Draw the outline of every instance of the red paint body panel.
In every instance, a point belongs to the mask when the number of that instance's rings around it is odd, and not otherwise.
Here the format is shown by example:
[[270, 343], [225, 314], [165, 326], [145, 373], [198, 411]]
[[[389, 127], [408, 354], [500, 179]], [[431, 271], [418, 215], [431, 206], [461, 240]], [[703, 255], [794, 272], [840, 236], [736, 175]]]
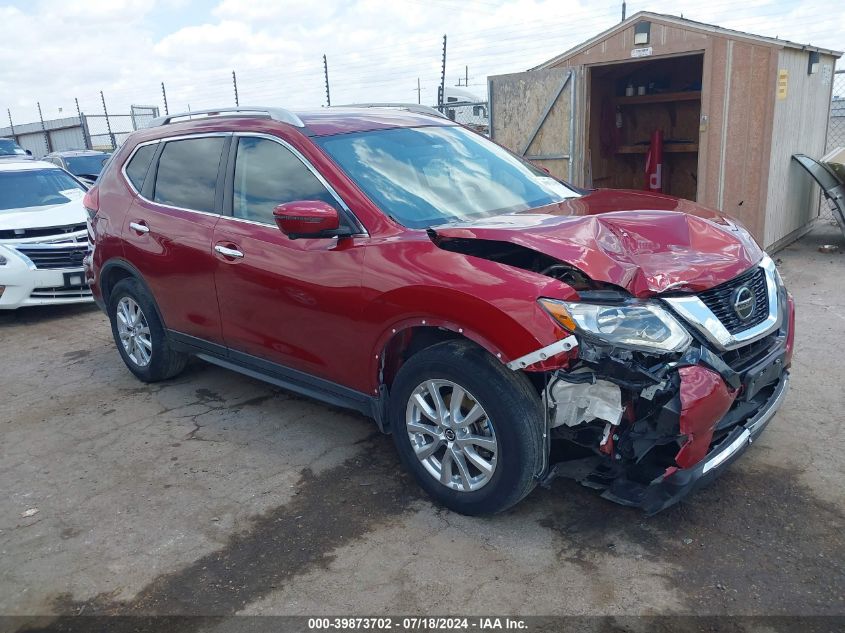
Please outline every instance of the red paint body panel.
[[675, 459], [680, 468], [688, 468], [699, 462], [708, 452], [712, 439], [714, 427], [728, 411], [733, 403], [737, 394], [728, 389], [721, 377], [716, 372], [701, 366], [680, 367], [679, 372], [681, 378], [680, 393], [681, 404], [680, 433], [688, 437]]
[[234, 349], [336, 382], [362, 390], [369, 386], [362, 381], [370, 350], [365, 348], [357, 330], [357, 324], [362, 308], [361, 280], [365, 249], [359, 238], [338, 241], [329, 239], [289, 239], [276, 227], [222, 217], [214, 230], [214, 242], [244, 252], [244, 258], [232, 260], [217, 254], [213, 276], [216, 287], [225, 344]]
[[[377, 365], [376, 354], [380, 354], [389, 339], [406, 327], [434, 325], [457, 331], [477, 342], [505, 362], [531, 352], [568, 335], [539, 305], [535, 299], [542, 296], [573, 300], [577, 295], [571, 287], [549, 277], [486, 260], [443, 250], [434, 245], [423, 231], [409, 231], [404, 235], [393, 239], [374, 240], [367, 246], [362, 293], [364, 308], [356, 334], [364, 345], [371, 350], [371, 370], [367, 376], [368, 386], [373, 389]], [[565, 366], [567, 355], [558, 355], [545, 367]], [[534, 369], [544, 368], [538, 363]]]
[[756, 264], [764, 254], [746, 231], [717, 213], [690, 202], [661, 195], [630, 191], [598, 190], [579, 198], [528, 212], [504, 215], [467, 225], [453, 225], [436, 230], [441, 237], [471, 238], [513, 242], [542, 252], [579, 268], [593, 279], [623, 287], [637, 297], [644, 297], [670, 290], [697, 292], [702, 291], [729, 280]]
[[[147, 284], [156, 300], [168, 328], [218, 344], [223, 344], [220, 318], [212, 274], [217, 265], [211, 248], [212, 234], [219, 217], [166, 207], [136, 197], [125, 217], [123, 236], [125, 258], [141, 271]], [[150, 229], [149, 233], [139, 233], [128, 227], [131, 222], [144, 224]]]

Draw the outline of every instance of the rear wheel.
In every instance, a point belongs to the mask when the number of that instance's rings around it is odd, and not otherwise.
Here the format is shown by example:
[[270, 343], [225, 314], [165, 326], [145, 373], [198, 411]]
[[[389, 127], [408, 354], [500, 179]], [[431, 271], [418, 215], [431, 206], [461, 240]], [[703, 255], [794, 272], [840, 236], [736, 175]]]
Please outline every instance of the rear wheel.
[[136, 377], [145, 382], [155, 382], [173, 377], [183, 370], [187, 361], [187, 355], [172, 350], [163, 327], [151, 298], [139, 281], [133, 278], [126, 278], [116, 284], [109, 295], [108, 310], [114, 339], [119, 352], [125, 364]]
[[390, 420], [394, 441], [404, 464], [414, 475], [419, 484], [438, 502], [460, 513], [474, 515], [499, 512], [517, 503], [534, 488], [535, 477], [542, 465], [542, 416], [539, 396], [524, 375], [509, 370], [482, 349], [466, 341], [449, 341], [431, 347], [413, 356], [403, 365], [392, 386], [390, 401]]

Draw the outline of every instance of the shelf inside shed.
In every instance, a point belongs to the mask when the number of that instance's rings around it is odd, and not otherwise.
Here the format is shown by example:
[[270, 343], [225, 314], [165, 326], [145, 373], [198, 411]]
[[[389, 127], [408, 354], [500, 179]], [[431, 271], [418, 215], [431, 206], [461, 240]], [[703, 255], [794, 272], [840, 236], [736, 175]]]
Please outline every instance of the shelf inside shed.
[[[655, 130], [662, 131], [664, 140], [662, 166], [663, 193], [696, 201], [698, 186], [699, 131], [702, 103], [703, 54], [696, 53], [670, 58], [647, 58], [589, 67], [588, 86], [588, 143], [586, 156], [588, 180], [596, 186], [623, 189], [645, 189], [645, 166], [650, 140]], [[649, 94], [624, 96], [629, 86], [645, 86]]]
[[[668, 143], [664, 142], [663, 149], [663, 153], [697, 153], [699, 149], [698, 143]], [[616, 154], [647, 154], [649, 149], [649, 145], [639, 144], [633, 145], [625, 145], [619, 146], [616, 150]]]
[[630, 105], [687, 101], [701, 101], [701, 91], [683, 91], [681, 92], [667, 92], [643, 95], [621, 96], [616, 98], [617, 105]]

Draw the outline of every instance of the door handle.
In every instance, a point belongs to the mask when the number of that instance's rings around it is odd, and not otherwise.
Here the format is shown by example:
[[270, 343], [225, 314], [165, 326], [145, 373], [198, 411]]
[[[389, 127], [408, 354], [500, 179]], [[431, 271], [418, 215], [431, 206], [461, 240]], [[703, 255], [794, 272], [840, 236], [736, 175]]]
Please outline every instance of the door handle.
[[135, 222], [129, 222], [129, 228], [141, 234], [145, 234], [150, 232], [150, 228], [143, 223]]
[[234, 258], [243, 258], [244, 254], [240, 251], [236, 249], [226, 247], [218, 244], [214, 246], [214, 250], [225, 257]]

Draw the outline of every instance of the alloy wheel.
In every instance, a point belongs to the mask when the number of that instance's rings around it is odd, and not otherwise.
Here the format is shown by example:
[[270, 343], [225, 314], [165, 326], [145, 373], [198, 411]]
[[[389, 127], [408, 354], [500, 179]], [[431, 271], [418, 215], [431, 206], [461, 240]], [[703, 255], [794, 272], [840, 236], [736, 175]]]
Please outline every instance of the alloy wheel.
[[406, 411], [406, 428], [413, 450], [426, 471], [443, 485], [454, 490], [465, 492], [478, 490], [490, 481], [496, 468], [498, 453], [498, 444], [494, 428], [481, 404], [463, 387], [449, 380], [435, 379], [425, 381], [416, 387], [411, 394]]
[[118, 303], [116, 311], [117, 327], [120, 340], [126, 354], [133, 363], [140, 367], [144, 367], [149, 364], [152, 352], [152, 344], [150, 330], [146, 318], [137, 302], [130, 297], [124, 296]]

